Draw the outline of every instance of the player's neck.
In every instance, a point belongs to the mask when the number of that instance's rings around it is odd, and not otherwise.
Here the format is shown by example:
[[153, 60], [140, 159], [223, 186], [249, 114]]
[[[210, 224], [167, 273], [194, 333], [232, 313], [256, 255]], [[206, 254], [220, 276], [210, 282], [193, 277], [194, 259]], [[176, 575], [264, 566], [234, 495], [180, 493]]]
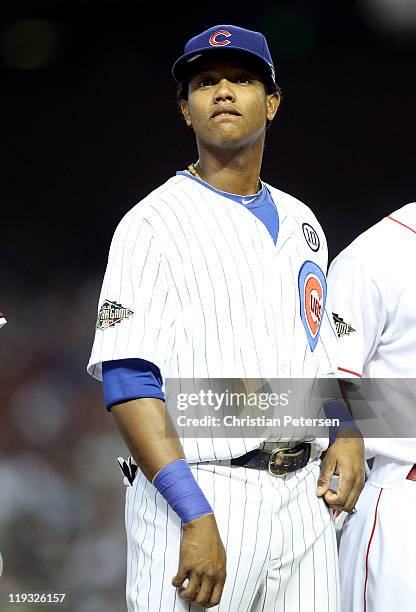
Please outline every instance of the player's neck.
[[220, 159], [200, 150], [200, 155], [199, 159], [189, 171], [195, 170], [197, 177], [219, 190], [240, 195], [250, 195], [256, 193], [260, 190], [261, 186], [259, 177], [261, 164], [261, 156], [254, 156], [246, 153], [238, 154], [228, 159]]

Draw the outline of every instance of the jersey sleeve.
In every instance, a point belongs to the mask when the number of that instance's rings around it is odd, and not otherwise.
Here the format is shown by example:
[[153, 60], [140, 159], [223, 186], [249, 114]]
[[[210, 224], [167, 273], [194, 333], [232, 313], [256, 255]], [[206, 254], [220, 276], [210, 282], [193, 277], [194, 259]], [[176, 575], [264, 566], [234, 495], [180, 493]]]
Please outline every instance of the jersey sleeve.
[[170, 305], [170, 294], [163, 255], [151, 226], [147, 219], [133, 208], [123, 219], [116, 230], [110, 248], [109, 255], [99, 300], [94, 342], [87, 370], [94, 377], [102, 381], [102, 362], [123, 359], [140, 358], [155, 364], [163, 374], [169, 352], [168, 348], [173, 332], [173, 309]]
[[106, 361], [102, 363], [103, 386], [104, 398], [106, 407], [110, 412], [112, 405], [134, 399], [145, 398], [156, 398], [164, 401], [165, 397], [162, 389], [163, 381], [159, 369], [154, 364], [142, 359], [126, 359], [118, 360]]
[[338, 336], [337, 363], [339, 377], [352, 378], [361, 378], [365, 364], [372, 356], [378, 344], [386, 317], [385, 306], [380, 292], [373, 278], [364, 268], [365, 263], [351, 256], [345, 256], [341, 254], [331, 264], [328, 275], [328, 295]]

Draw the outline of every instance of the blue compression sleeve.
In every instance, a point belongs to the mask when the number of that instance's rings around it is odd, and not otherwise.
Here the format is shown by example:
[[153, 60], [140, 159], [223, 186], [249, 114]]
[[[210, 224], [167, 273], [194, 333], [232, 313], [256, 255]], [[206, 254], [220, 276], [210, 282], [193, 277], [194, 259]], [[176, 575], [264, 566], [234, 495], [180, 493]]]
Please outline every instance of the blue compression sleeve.
[[329, 427], [329, 444], [331, 444], [335, 441], [338, 431], [347, 428], [351, 428], [361, 432], [348, 409], [342, 402], [335, 400], [327, 401], [323, 406], [326, 418], [335, 419], [339, 419], [339, 426], [333, 426]]
[[163, 402], [165, 398], [162, 389], [163, 380], [158, 367], [150, 362], [139, 358], [108, 361], [102, 363], [104, 400], [107, 408], [110, 411], [112, 405], [125, 401], [144, 397], [161, 399]]
[[170, 506], [179, 516], [183, 524], [187, 523], [192, 520], [199, 517], [213, 512], [211, 507], [195, 479], [189, 466], [185, 460], [177, 460], [168, 464], [157, 473], [153, 480], [153, 484], [165, 499]]

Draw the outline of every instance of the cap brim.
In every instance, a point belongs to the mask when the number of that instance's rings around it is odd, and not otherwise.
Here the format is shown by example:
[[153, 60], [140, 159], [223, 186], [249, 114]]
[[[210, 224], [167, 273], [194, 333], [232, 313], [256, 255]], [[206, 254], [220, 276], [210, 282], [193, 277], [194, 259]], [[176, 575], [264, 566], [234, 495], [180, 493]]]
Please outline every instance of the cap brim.
[[178, 59], [173, 66], [172, 70], [172, 74], [176, 81], [180, 82], [189, 78], [191, 74], [198, 70], [202, 63], [204, 63], [215, 54], [223, 54], [227, 57], [231, 54], [235, 54], [235, 56], [243, 56], [246, 60], [250, 59], [254, 68], [257, 68], [264, 78], [273, 83], [275, 82], [272, 76], [272, 72], [273, 68], [265, 61], [263, 57], [254, 52], [243, 49], [236, 48], [218, 47], [208, 48], [204, 47], [185, 54]]

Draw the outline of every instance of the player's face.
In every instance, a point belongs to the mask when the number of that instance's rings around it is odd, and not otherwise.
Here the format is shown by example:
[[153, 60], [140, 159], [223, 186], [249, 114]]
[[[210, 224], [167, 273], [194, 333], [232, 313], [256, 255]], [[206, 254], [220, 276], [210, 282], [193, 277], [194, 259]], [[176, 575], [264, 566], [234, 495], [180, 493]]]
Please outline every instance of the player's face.
[[189, 87], [188, 100], [183, 100], [181, 105], [184, 116], [188, 126], [192, 126], [200, 143], [204, 143], [208, 146], [219, 146], [229, 148], [249, 146], [264, 138], [267, 120], [272, 121], [279, 107], [280, 98], [277, 93], [268, 95], [260, 76], [255, 70], [246, 67], [240, 62], [233, 60], [223, 60], [211, 65], [206, 63], [190, 80]]

